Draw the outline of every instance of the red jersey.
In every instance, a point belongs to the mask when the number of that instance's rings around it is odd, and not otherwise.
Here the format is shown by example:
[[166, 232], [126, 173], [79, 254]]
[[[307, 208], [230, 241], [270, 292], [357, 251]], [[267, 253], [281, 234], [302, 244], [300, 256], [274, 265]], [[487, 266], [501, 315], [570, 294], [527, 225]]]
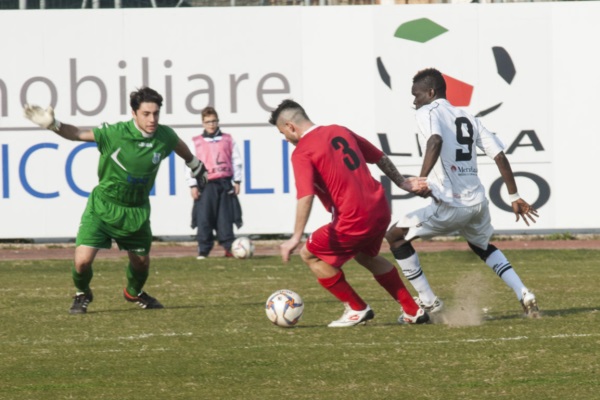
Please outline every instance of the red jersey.
[[336, 125], [318, 126], [303, 135], [297, 144], [291, 158], [294, 171], [298, 199], [310, 195], [317, 195], [327, 210], [333, 213], [332, 225], [337, 231], [352, 235], [358, 235], [381, 230], [377, 221], [390, 217], [390, 210], [382, 185], [372, 177], [367, 163], [377, 163], [385, 154], [365, 139], [344, 127]]

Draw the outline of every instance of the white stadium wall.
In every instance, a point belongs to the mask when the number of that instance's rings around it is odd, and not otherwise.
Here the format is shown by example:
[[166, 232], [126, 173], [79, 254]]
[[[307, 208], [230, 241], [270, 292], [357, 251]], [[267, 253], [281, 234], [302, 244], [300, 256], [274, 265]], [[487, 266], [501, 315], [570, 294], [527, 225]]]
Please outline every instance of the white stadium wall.
[[[22, 117], [22, 103], [54, 104], [58, 120], [87, 127], [131, 118], [126, 95], [143, 84], [154, 88], [165, 96], [160, 122], [172, 126], [185, 141], [200, 132], [200, 110], [210, 103], [218, 109], [223, 130], [232, 134], [242, 150], [246, 167], [241, 196], [245, 223], [238, 234], [291, 233], [294, 224], [295, 190], [289, 157], [292, 150], [273, 126], [268, 125], [269, 111], [288, 96], [302, 103], [315, 123], [346, 125], [385, 150], [404, 174], [418, 174], [422, 160], [418, 150], [410, 89], [413, 73], [425, 67], [435, 67], [473, 91], [459, 100], [472, 113], [486, 112], [481, 121], [505, 142], [522, 196], [539, 206], [540, 220], [531, 228], [516, 222], [513, 213], [505, 211], [507, 195], [493, 161], [480, 156], [480, 175], [492, 200], [492, 219], [497, 232], [600, 231], [600, 214], [596, 209], [597, 185], [593, 178], [600, 141], [595, 117], [600, 107], [600, 56], [591, 39], [600, 37], [600, 2], [483, 4], [323, 7], [273, 7], [35, 11], [4, 11], [0, 13], [0, 155], [0, 238], [74, 238], [88, 194], [96, 183], [97, 152], [93, 145], [67, 141], [50, 132], [37, 129]], [[185, 183], [183, 163], [174, 157], [163, 162], [152, 198], [152, 227], [156, 236], [188, 236], [195, 233], [190, 227], [191, 197]], [[401, 211], [422, 206], [426, 200], [404, 196], [397, 188], [391, 191], [393, 220]], [[307, 230], [323, 225], [329, 216], [316, 204]], [[371, 171], [380, 178], [376, 167]]]

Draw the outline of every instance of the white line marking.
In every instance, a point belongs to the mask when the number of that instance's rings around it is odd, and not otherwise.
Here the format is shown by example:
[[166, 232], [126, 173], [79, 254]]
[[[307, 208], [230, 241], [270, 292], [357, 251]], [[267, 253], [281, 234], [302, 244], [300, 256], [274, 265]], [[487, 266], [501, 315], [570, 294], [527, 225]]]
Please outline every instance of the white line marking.
[[111, 338], [100, 338], [98, 337], [94, 340], [138, 340], [145, 339], [153, 337], [169, 337], [188, 336], [193, 336], [193, 333], [189, 332], [185, 333], [176, 333], [172, 332], [168, 333], [157, 334], [151, 333], [121, 337]]
[[[496, 338], [464, 339], [456, 340], [412, 341], [403, 341], [379, 343], [374, 342], [366, 343], [357, 343], [353, 342], [339, 343], [316, 343], [310, 344], [302, 343], [302, 347], [337, 347], [341, 346], [356, 347], [373, 347], [395, 345], [401, 346], [412, 345], [450, 344], [453, 343], [470, 343], [497, 342], [527, 340], [560, 339], [595, 337], [600, 336], [600, 333], [591, 333], [589, 334], [562, 334], [556, 335], [535, 337], [527, 336], [506, 337]], [[245, 349], [271, 347], [290, 347], [290, 342], [284, 342], [278, 343], [276, 342], [272, 342], [257, 346], [242, 346], [236, 347]]]

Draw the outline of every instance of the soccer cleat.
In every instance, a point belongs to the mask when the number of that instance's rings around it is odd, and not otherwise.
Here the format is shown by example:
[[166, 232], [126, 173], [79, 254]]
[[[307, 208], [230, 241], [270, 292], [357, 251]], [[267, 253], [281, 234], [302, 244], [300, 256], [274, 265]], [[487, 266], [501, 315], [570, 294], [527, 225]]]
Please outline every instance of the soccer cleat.
[[86, 314], [88, 305], [93, 301], [93, 294], [91, 290], [87, 293], [78, 292], [73, 298], [74, 300], [69, 312], [71, 314]]
[[366, 323], [366, 321], [373, 319], [375, 315], [372, 309], [368, 305], [365, 309], [360, 311], [352, 310], [348, 304], [349, 303], [344, 303], [345, 310], [341, 318], [337, 320], [331, 322], [327, 327], [350, 327]]
[[439, 312], [443, 310], [444, 306], [444, 304], [442, 300], [437, 297], [435, 298], [434, 303], [428, 306], [423, 303], [421, 299], [417, 296], [415, 296], [414, 299], [418, 306], [424, 309], [427, 313], [432, 314], [438, 313]]
[[234, 257], [234, 256], [231, 251], [226, 250], [225, 253], [225, 255], [223, 255], [227, 258], [231, 258]]
[[141, 309], [160, 309], [164, 308], [163, 306], [157, 299], [150, 296], [145, 292], [142, 291], [138, 296], [130, 296], [127, 292], [125, 288], [123, 292], [126, 301], [136, 303]]
[[424, 324], [429, 322], [430, 318], [427, 312], [423, 308], [419, 308], [416, 315], [412, 316], [404, 312], [400, 316], [398, 319], [398, 324]]
[[203, 260], [207, 258], [208, 257], [208, 253], [202, 252], [200, 252], [198, 256], [195, 258], [198, 260]]
[[522, 298], [520, 301], [526, 316], [532, 318], [539, 318], [540, 314], [536, 299], [534, 294], [527, 289], [525, 287], [522, 292]]

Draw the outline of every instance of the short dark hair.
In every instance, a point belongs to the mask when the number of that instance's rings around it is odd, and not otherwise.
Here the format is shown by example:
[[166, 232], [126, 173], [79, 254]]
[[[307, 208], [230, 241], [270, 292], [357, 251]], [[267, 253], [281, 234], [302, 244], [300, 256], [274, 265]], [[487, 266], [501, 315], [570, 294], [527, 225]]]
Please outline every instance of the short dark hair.
[[162, 105], [163, 97], [159, 93], [152, 89], [148, 87], [143, 87], [130, 93], [130, 105], [133, 111], [137, 111], [142, 103], [146, 102], [158, 104], [159, 109]]
[[444, 78], [441, 72], [434, 68], [429, 68], [419, 71], [413, 78], [413, 84], [418, 84], [422, 85], [427, 89], [434, 89], [438, 97], [445, 98], [446, 96], [446, 83]]
[[269, 123], [276, 126], [280, 115], [284, 111], [290, 109], [297, 110], [301, 116], [308, 120], [309, 119], [305, 111], [301, 105], [294, 101], [290, 99], [286, 99], [281, 102], [276, 109], [272, 111], [270, 119], [269, 118]]

